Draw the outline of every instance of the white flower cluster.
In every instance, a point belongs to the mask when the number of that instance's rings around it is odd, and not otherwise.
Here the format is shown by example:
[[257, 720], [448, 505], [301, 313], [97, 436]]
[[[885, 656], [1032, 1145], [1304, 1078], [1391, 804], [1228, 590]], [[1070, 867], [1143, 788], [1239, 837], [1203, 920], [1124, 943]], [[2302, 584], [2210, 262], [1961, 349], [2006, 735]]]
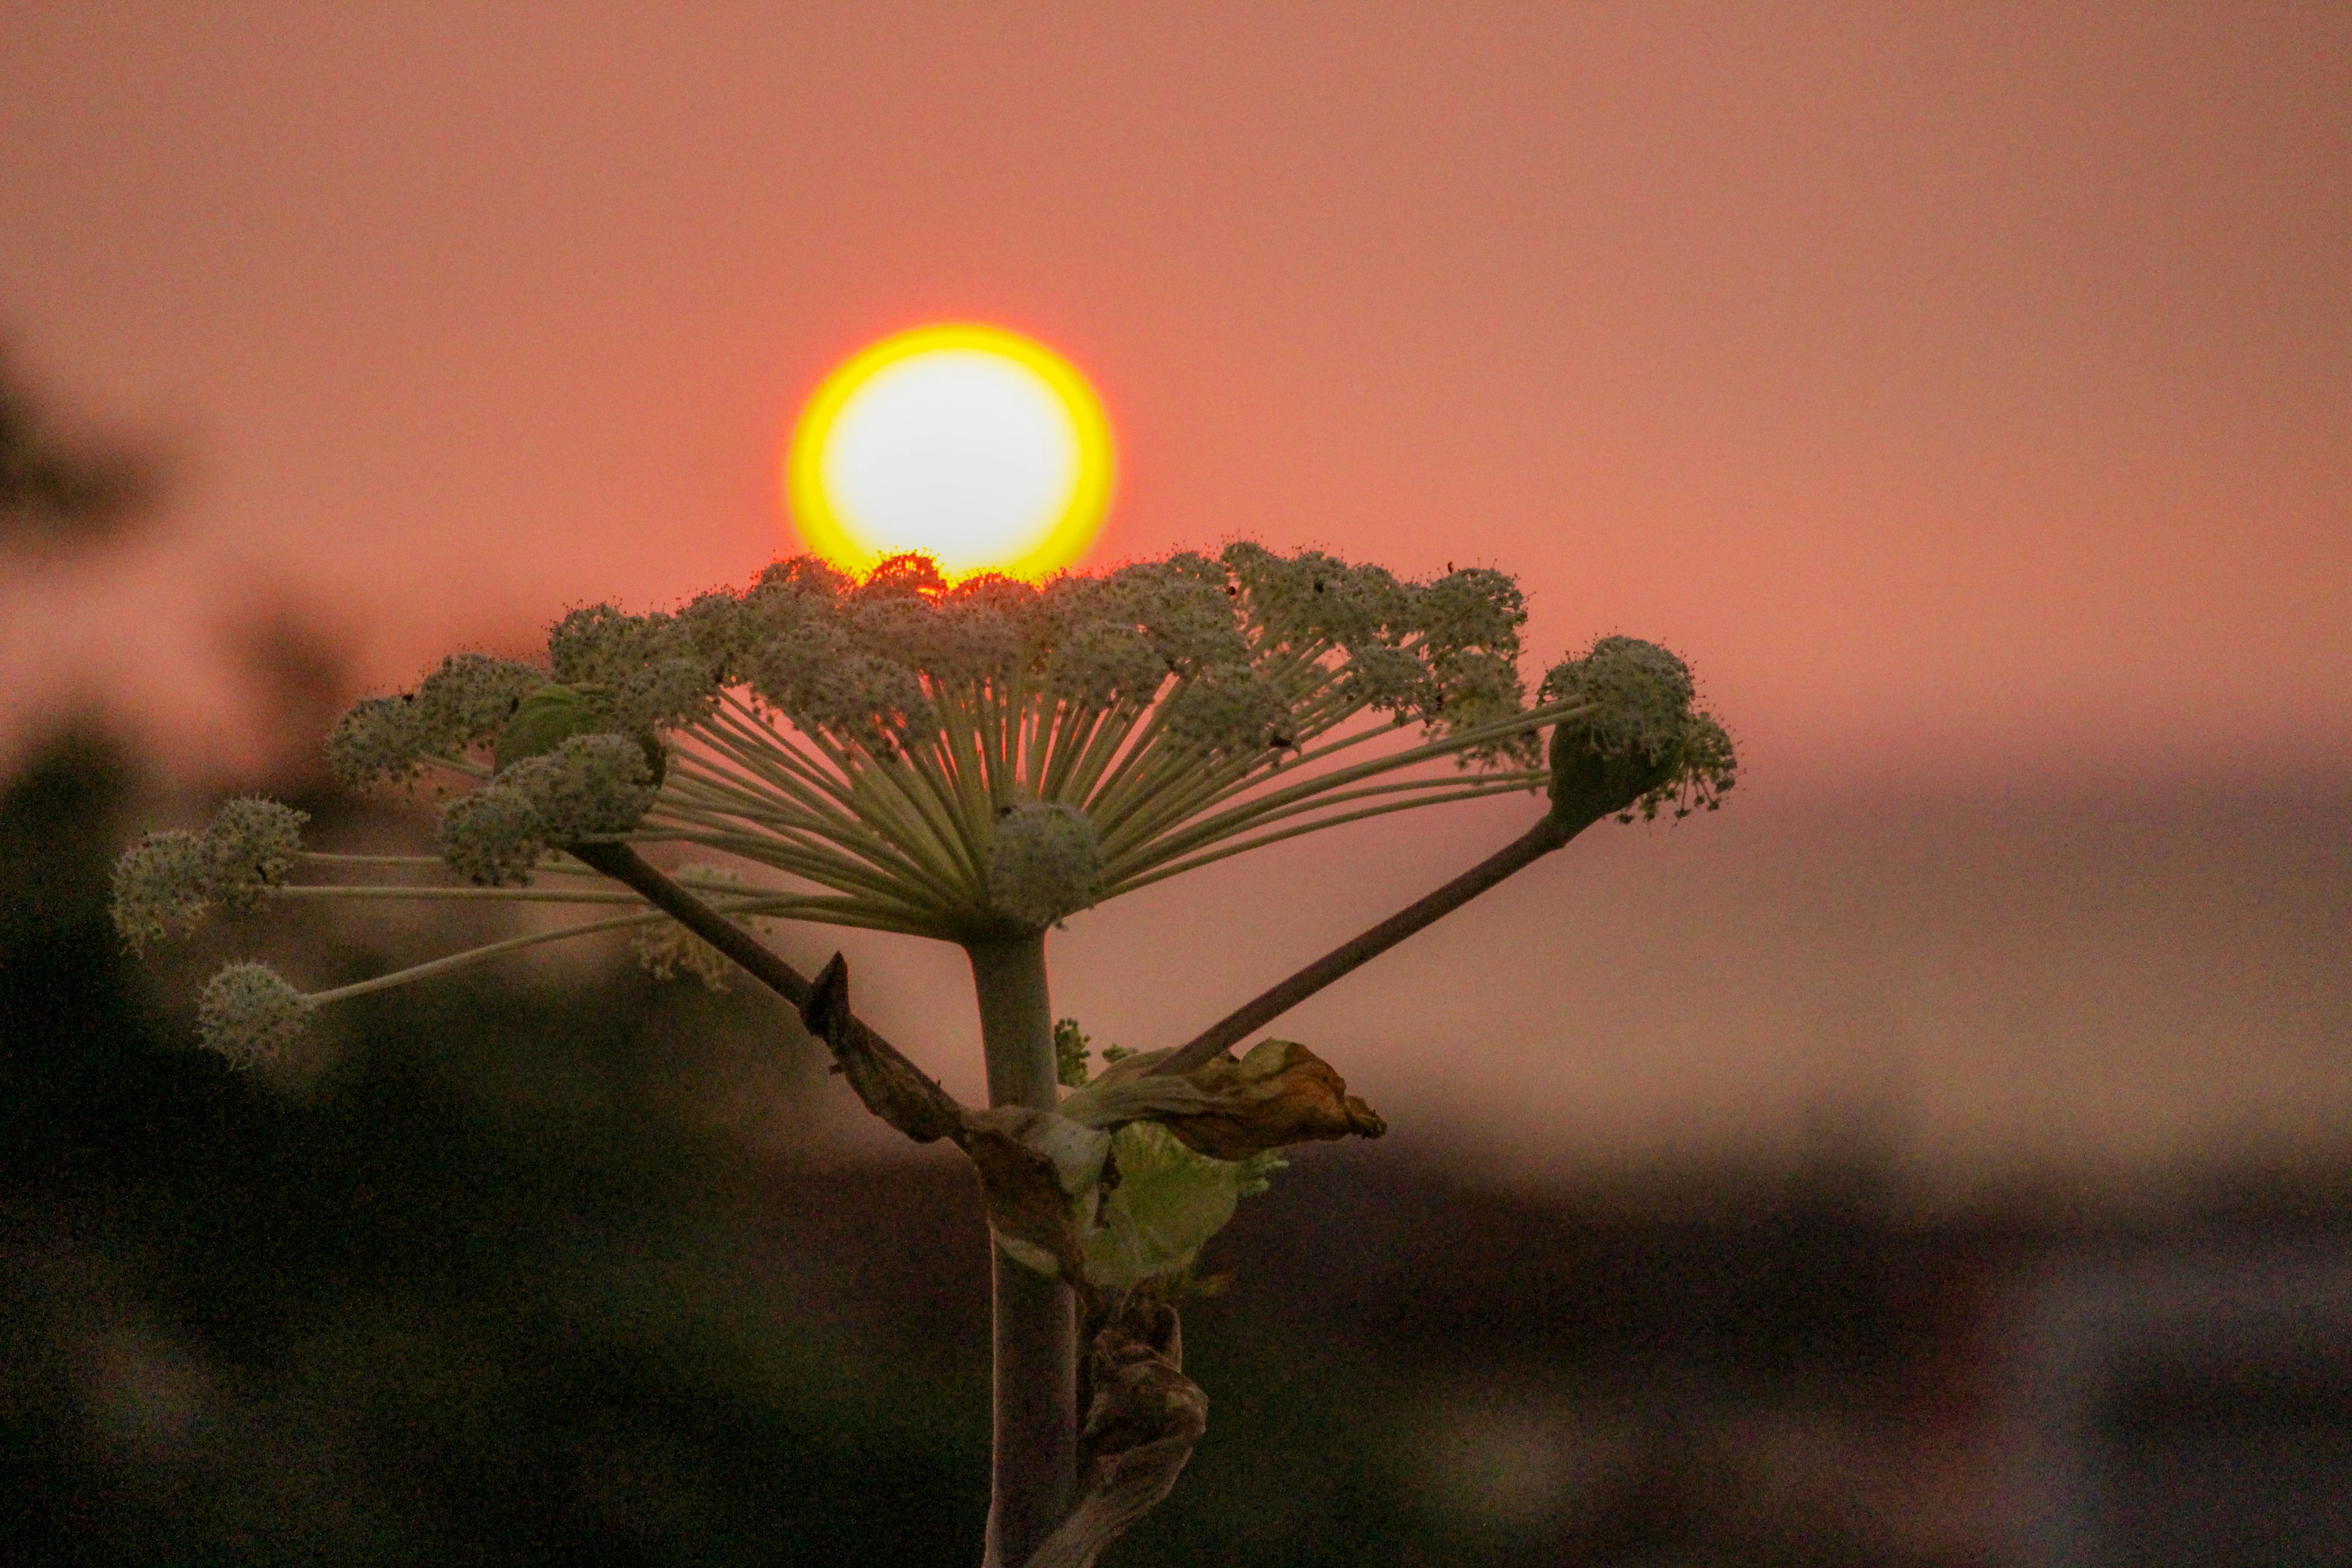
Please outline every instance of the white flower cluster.
[[993, 908], [1021, 921], [1039, 927], [1048, 926], [1094, 903], [1103, 861], [1100, 833], [1084, 814], [1059, 803], [1027, 803], [1006, 810], [995, 826], [987, 880], [989, 899]]
[[547, 673], [530, 665], [481, 655], [451, 655], [412, 692], [362, 700], [345, 714], [328, 739], [328, 761], [337, 780], [351, 788], [411, 782], [426, 761], [456, 755], [500, 736], [525, 697], [548, 681]]
[[[1671, 805], [1677, 818], [1700, 808], [1714, 809], [1736, 780], [1736, 757], [1730, 738], [1717, 720], [1695, 707], [1696, 686], [1685, 662], [1660, 645], [1620, 635], [1599, 638], [1586, 654], [1550, 670], [1540, 690], [1545, 700], [1576, 702], [1580, 708], [1556, 730], [1552, 749], [1553, 795], [1557, 804], [1571, 790], [1628, 821], [1636, 810], [1647, 819]], [[1622, 803], [1601, 801], [1608, 795], [1622, 795]]]
[[134, 951], [155, 939], [190, 934], [216, 902], [236, 910], [251, 910], [269, 889], [280, 886], [296, 863], [306, 814], [265, 799], [244, 797], [226, 802], [202, 835], [173, 829], [149, 834], [119, 858], [112, 871], [112, 914], [117, 929]]
[[612, 837], [632, 829], [654, 803], [657, 787], [644, 744], [628, 735], [592, 733], [571, 736], [547, 752], [521, 759], [499, 771], [482, 788], [454, 804], [443, 816], [438, 840], [446, 863], [466, 880], [486, 886], [519, 884], [550, 847], [570, 842]]
[[268, 966], [255, 962], [229, 965], [215, 974], [204, 989], [199, 1001], [199, 1027], [204, 1043], [239, 1068], [252, 1068], [281, 1059], [303, 1037], [317, 1005]]

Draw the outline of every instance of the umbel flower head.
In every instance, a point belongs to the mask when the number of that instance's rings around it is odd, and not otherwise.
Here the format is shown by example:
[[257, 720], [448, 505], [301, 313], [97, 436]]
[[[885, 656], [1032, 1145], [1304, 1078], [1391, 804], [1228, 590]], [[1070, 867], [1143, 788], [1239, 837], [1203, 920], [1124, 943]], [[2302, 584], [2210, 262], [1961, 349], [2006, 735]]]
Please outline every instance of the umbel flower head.
[[[404, 782], [436, 765], [481, 781], [446, 813], [441, 843], [449, 869], [482, 887], [520, 886], [563, 843], [619, 838], [690, 843], [772, 869], [800, 885], [770, 889], [761, 912], [966, 941], [1016, 934], [1213, 859], [1373, 812], [1541, 786], [1538, 730], [1583, 700], [1529, 705], [1518, 671], [1523, 600], [1508, 576], [1478, 567], [1417, 583], [1317, 552], [1287, 556], [1244, 543], [1035, 584], [987, 574], [950, 585], [924, 557], [897, 556], [857, 581], [809, 556], [777, 563], [743, 591], [708, 594], [673, 613], [629, 614], [604, 605], [571, 613], [552, 629], [545, 669], [478, 656], [448, 659], [413, 693], [362, 702], [338, 727], [330, 755], [347, 784]], [[1400, 728], [1419, 731], [1411, 743], [1380, 742]]]
[[444, 809], [437, 865], [464, 887], [282, 885], [299, 852], [300, 815], [260, 801], [235, 802], [205, 835], [151, 834], [117, 868], [117, 923], [133, 944], [185, 931], [215, 903], [241, 909], [262, 896], [467, 897], [628, 906], [316, 997], [354, 994], [522, 946], [592, 931], [636, 928], [641, 950], [666, 971], [716, 969], [710, 954], [655, 931], [667, 918], [594, 877], [566, 847], [614, 843], [686, 843], [728, 861], [679, 878], [736, 918], [769, 917], [907, 932], [969, 943], [1031, 934], [1103, 901], [1230, 856], [1375, 815], [1550, 785], [1556, 815], [1693, 809], [1730, 787], [1733, 756], [1720, 726], [1695, 709], [1689, 671], [1656, 645], [1610, 637], [1528, 689], [1520, 673], [1524, 600], [1508, 575], [1475, 567], [1418, 582], [1312, 550], [1289, 555], [1244, 542], [1035, 584], [987, 574], [950, 584], [923, 556], [896, 556], [858, 580], [809, 556], [777, 562], [744, 588], [709, 593], [671, 612], [572, 611], [552, 627], [543, 665], [471, 653], [447, 658], [412, 691], [361, 700], [337, 723], [327, 750], [338, 779], [353, 787], [470, 782]]
[[[299, 813], [235, 801], [205, 832], [150, 835], [117, 868], [117, 922], [132, 943], [186, 931], [210, 908], [274, 898], [436, 898], [601, 904], [609, 911], [309, 995], [261, 963], [232, 963], [205, 987], [199, 1016], [205, 1043], [240, 1067], [266, 1064], [294, 1049], [318, 1006], [571, 935], [630, 931], [648, 968], [719, 982], [732, 965], [793, 1003], [869, 1111], [918, 1142], [951, 1139], [976, 1166], [1000, 1261], [1062, 1280], [1071, 1295], [1000, 1289], [994, 1309], [998, 1421], [989, 1560], [1083, 1567], [1168, 1489], [1205, 1423], [1205, 1399], [1179, 1368], [1172, 1296], [1241, 1196], [1261, 1190], [1288, 1144], [1383, 1132], [1386, 1122], [1306, 1046], [1274, 1038], [1231, 1056], [1246, 1034], [1607, 816], [1708, 805], [1733, 783], [1733, 752], [1674, 654], [1632, 638], [1605, 637], [1527, 690], [1519, 668], [1524, 605], [1510, 578], [1479, 567], [1419, 582], [1313, 551], [1289, 556], [1245, 543], [1034, 584], [988, 575], [950, 584], [923, 557], [893, 557], [859, 580], [804, 556], [667, 613], [579, 609], [553, 627], [544, 666], [472, 654], [445, 659], [414, 691], [362, 701], [336, 727], [329, 756], [347, 785], [471, 781], [443, 812], [435, 858], [304, 852]], [[1108, 1050], [1093, 1076], [1083, 1036], [1051, 1022], [1044, 932], [1077, 911], [1190, 869], [1331, 826], [1426, 805], [1549, 787], [1551, 809], [1482, 863], [1285, 979], [1182, 1045], [1139, 1054]], [[988, 1109], [969, 1109], [851, 1012], [842, 954], [812, 981], [744, 928], [764, 917], [898, 931], [964, 943], [972, 967], [991, 1090]], [[635, 844], [692, 845], [724, 862], [664, 873]], [[384, 884], [289, 881], [295, 866], [392, 868]], [[1072, 1304], [1084, 1308], [1093, 1397], [1083, 1411], [1068, 1398], [1081, 1357]]]
[[135, 951], [150, 940], [189, 934], [216, 903], [239, 910], [250, 909], [285, 880], [299, 858], [299, 835], [307, 814], [265, 799], [246, 797], [225, 804], [203, 835], [173, 829], [149, 834], [121, 858], [114, 869], [112, 912], [119, 931]]
[[199, 1026], [205, 1044], [242, 1068], [262, 1065], [280, 1059], [303, 1036], [316, 1004], [267, 965], [242, 962], [221, 970], [205, 985], [199, 1003]]
[[1588, 653], [1551, 669], [1540, 690], [1543, 700], [1578, 704], [1556, 726], [1550, 748], [1550, 793], [1556, 812], [1587, 821], [1611, 813], [1630, 823], [1636, 812], [1648, 820], [1669, 805], [1678, 819], [1698, 809], [1715, 810], [1735, 783], [1736, 759], [1730, 738], [1717, 720], [1694, 707], [1695, 684], [1683, 660], [1661, 646], [1622, 635], [1599, 638]]

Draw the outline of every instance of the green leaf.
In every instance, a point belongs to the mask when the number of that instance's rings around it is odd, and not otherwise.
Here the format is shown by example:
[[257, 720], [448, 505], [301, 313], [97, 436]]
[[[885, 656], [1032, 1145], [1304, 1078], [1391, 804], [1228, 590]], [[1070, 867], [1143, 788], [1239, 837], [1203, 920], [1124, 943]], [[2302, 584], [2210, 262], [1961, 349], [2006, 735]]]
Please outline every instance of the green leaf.
[[1087, 1277], [1099, 1289], [1125, 1289], [1182, 1268], [1195, 1258], [1204, 1243], [1230, 1221], [1239, 1196], [1264, 1189], [1263, 1169], [1195, 1154], [1158, 1124], [1137, 1122], [1120, 1128], [1113, 1136], [1113, 1152], [1119, 1181], [1104, 1197], [1096, 1223], [1083, 1238]]

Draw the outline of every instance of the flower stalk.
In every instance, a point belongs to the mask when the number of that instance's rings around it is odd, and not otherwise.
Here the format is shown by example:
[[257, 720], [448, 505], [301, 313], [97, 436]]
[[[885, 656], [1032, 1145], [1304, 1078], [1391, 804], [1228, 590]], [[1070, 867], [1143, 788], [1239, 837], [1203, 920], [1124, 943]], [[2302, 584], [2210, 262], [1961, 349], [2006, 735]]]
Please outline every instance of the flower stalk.
[[[991, 1564], [1024, 1564], [1068, 1513], [1076, 1479], [1078, 1351], [1076, 1303], [1067, 1281], [1034, 1271], [996, 1247], [992, 1249], [992, 1496], [984, 1561]], [[1053, 1111], [1059, 1102], [1060, 1090], [1042, 933], [967, 945], [982, 1024], [990, 1107]]]
[[[805, 557], [664, 615], [578, 610], [553, 627], [545, 665], [456, 655], [410, 691], [360, 702], [330, 738], [330, 762], [347, 786], [467, 785], [441, 813], [438, 858], [304, 851], [301, 814], [265, 801], [233, 801], [206, 832], [150, 834], [117, 866], [115, 918], [134, 947], [274, 899], [578, 903], [590, 917], [307, 995], [260, 963], [232, 964], [205, 992], [205, 1039], [242, 1066], [293, 1051], [319, 1006], [569, 937], [634, 929], [648, 968], [719, 979], [732, 964], [793, 1004], [869, 1110], [916, 1142], [953, 1141], [979, 1172], [992, 1236], [994, 1457], [986, 1551], [990, 1568], [1083, 1568], [1170, 1489], [1206, 1424], [1206, 1396], [1184, 1375], [1174, 1300], [1200, 1248], [1298, 1142], [1382, 1133], [1386, 1123], [1305, 1046], [1271, 1038], [1230, 1053], [1283, 1013], [1560, 847], [1599, 818], [1712, 808], [1734, 778], [1730, 741], [1696, 706], [1687, 668], [1656, 645], [1609, 637], [1528, 688], [1518, 674], [1523, 604], [1507, 576], [1475, 568], [1418, 583], [1311, 551], [1286, 557], [1248, 543], [1034, 585], [986, 576], [950, 585], [920, 557], [898, 557], [856, 581]], [[1549, 791], [1548, 814], [1496, 854], [1308, 965], [1172, 1052], [1108, 1053], [1098, 1076], [1055, 1035], [1045, 952], [1046, 933], [1093, 905], [1202, 866], [1343, 823], [1536, 788]], [[852, 1012], [840, 955], [812, 980], [751, 931], [753, 918], [871, 929], [957, 942], [971, 960], [990, 1103], [967, 1109]], [[661, 870], [641, 848], [685, 845], [725, 862]]]

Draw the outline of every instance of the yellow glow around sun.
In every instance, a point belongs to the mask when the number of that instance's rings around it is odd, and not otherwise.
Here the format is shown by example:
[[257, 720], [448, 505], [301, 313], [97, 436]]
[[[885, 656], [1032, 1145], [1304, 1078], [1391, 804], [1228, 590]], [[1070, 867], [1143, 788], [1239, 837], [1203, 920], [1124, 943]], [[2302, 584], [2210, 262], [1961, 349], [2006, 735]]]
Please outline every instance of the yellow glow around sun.
[[793, 521], [811, 550], [845, 570], [863, 572], [885, 555], [914, 550], [929, 553], [950, 579], [990, 570], [1034, 579], [1076, 562], [1098, 532], [1112, 492], [1115, 461], [1108, 417], [1092, 387], [1074, 366], [1039, 342], [993, 326], [958, 323], [920, 327], [881, 341], [847, 360], [820, 385], [801, 415], [785, 461], [785, 493]]

